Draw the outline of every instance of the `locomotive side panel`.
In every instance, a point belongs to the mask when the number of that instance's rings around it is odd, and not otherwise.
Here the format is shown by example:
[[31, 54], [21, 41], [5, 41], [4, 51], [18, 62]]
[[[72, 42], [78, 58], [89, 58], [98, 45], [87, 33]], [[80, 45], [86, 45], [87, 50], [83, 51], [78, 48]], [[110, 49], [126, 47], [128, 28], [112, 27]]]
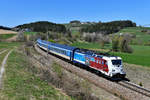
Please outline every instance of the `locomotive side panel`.
[[85, 54], [80, 53], [76, 52], [74, 54], [74, 61], [82, 64], [85, 64], [86, 59], [85, 58]]

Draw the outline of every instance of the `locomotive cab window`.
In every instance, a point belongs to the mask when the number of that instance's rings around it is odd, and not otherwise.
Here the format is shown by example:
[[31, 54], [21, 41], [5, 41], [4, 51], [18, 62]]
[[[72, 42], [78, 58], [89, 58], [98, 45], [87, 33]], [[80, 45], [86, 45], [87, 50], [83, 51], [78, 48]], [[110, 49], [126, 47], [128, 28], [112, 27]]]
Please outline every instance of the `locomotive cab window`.
[[120, 60], [112, 60], [112, 64], [115, 65], [121, 65], [122, 61]]

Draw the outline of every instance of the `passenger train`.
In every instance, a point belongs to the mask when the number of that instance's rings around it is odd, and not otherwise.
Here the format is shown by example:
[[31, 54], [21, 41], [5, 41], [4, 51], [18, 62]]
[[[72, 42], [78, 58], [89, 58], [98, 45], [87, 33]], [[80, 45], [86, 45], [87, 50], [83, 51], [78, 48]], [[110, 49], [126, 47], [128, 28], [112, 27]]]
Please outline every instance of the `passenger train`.
[[122, 59], [120, 57], [107, 55], [100, 53], [96, 53], [93, 51], [82, 49], [66, 45], [59, 44], [46, 41], [45, 40], [37, 39], [37, 41], [36, 42], [39, 47], [47, 51], [56, 55], [64, 58], [74, 63], [81, 64], [96, 70], [97, 71], [104, 74], [105, 75], [112, 78], [113, 77], [125, 78], [126, 74], [123, 69]]

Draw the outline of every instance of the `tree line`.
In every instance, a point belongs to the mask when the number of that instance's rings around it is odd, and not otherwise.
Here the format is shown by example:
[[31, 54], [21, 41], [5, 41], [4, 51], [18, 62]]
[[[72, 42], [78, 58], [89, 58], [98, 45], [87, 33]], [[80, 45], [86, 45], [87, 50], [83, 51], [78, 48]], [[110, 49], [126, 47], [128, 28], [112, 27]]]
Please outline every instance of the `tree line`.
[[11, 28], [2, 26], [0, 26], [0, 29], [9, 30], [11, 30]]
[[38, 22], [37, 22], [26, 24], [16, 26], [15, 28], [23, 29], [27, 29], [31, 31], [38, 32], [48, 32], [46, 31], [58, 32], [65, 33], [66, 31], [66, 27], [64, 25], [60, 24], [58, 24], [46, 21], [40, 21]]
[[125, 20], [123, 21], [115, 21], [103, 23], [102, 22], [96, 23], [98, 24], [88, 25], [88, 26], [81, 29], [81, 32], [87, 32], [91, 33], [95, 32], [103, 34], [109, 34], [117, 32], [121, 29], [122, 29], [126, 27], [136, 27], [136, 23], [133, 22], [129, 20]]

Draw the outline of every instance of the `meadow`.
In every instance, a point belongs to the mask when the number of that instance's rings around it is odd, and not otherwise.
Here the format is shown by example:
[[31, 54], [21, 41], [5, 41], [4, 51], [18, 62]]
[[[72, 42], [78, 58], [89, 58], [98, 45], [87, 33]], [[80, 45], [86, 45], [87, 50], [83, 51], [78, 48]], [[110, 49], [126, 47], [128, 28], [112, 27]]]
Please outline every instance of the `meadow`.
[[131, 47], [133, 48], [134, 52], [132, 54], [119, 52], [114, 52], [110, 54], [115, 54], [113, 55], [118, 56], [122, 57], [123, 61], [127, 63], [139, 65], [150, 67], [150, 46], [146, 46], [132, 45]]
[[8, 39], [16, 35], [17, 34], [0, 34], [0, 39]]
[[[31, 68], [32, 65], [29, 62], [28, 58], [23, 54], [17, 51], [19, 50], [15, 49], [14, 49], [12, 53], [9, 55], [5, 69], [5, 73], [3, 79], [3, 88], [1, 88], [0, 95], [0, 100], [31, 100], [29, 99], [36, 100], [60, 100], [60, 98], [65, 98], [65, 100], [72, 100], [72, 98], [68, 96], [63, 94], [62, 92], [58, 90], [47, 82], [48, 81], [44, 81], [37, 76], [32, 73]], [[9, 50], [15, 48], [13, 47], [18, 47], [23, 44], [22, 43], [16, 42], [0, 42], [0, 51], [3, 51], [4, 49], [8, 49], [6, 52], [0, 55], [0, 65], [1, 63], [8, 52]]]
[[5, 49], [10, 48], [8, 49], [15, 47], [16, 47], [22, 44], [23, 43], [17, 42], [0, 42], [0, 49], [5, 48]]
[[111, 44], [105, 44], [105, 46], [103, 47], [99, 44], [101, 43], [96, 43], [82, 42], [75, 42], [72, 44], [70, 45], [73, 46], [80, 48], [87, 49], [111, 49]]
[[[150, 28], [148, 27], [127, 27], [129, 28], [125, 28], [119, 31], [117, 34], [124, 33], [126, 33], [131, 34], [136, 36], [137, 37], [133, 39], [133, 43], [135, 44], [139, 44], [142, 45], [146, 44], [150, 42]], [[147, 29], [148, 32], [146, 32]]]
[[[149, 62], [150, 58], [150, 46], [136, 45], [131, 45], [132, 49], [133, 49], [133, 53], [129, 54], [131, 53], [114, 52], [111, 52], [109, 53], [115, 56], [119, 56], [122, 57], [123, 61], [130, 64], [134, 64], [139, 65], [146, 66], [150, 67], [150, 60]], [[111, 48], [111, 44], [106, 44], [103, 48], [99, 45], [101, 44], [95, 43], [91, 43], [79, 42], [75, 42], [77, 43], [73, 43], [72, 46], [78, 47], [80, 48], [91, 49], [95, 49], [99, 51], [100, 53], [101, 51], [101, 49], [106, 49], [104, 50], [109, 51]], [[102, 51], [103, 53], [103, 50]]]
[[38, 33], [36, 32], [24, 32], [24, 34], [28, 35], [32, 35]]

